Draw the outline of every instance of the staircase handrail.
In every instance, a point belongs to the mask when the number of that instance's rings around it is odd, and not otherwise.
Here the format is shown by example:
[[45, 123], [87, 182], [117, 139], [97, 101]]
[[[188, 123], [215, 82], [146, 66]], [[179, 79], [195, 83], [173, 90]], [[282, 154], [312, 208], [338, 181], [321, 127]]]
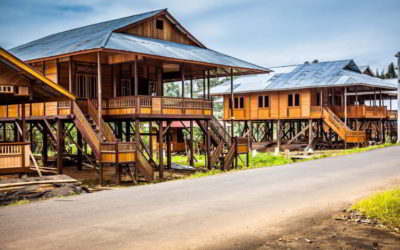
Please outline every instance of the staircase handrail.
[[78, 120], [82, 126], [82, 127], [87, 135], [92, 141], [94, 147], [96, 148], [92, 149], [99, 154], [100, 152], [100, 140], [98, 136], [93, 129], [83, 113], [76, 102], [74, 100], [73, 103], [73, 112], [75, 116]]
[[211, 120], [211, 125], [216, 129], [223, 139], [228, 145], [230, 148], [232, 141], [231, 136], [229, 134], [225, 129], [220, 123], [216, 117], [214, 115]]
[[90, 99], [87, 100], [88, 111], [89, 115], [93, 118], [97, 125], [99, 125], [99, 120], [101, 123], [101, 129], [102, 133], [106, 138], [108, 142], [113, 142], [117, 141], [116, 137], [114, 135], [112, 130], [109, 126], [104, 120], [103, 118], [99, 119], [98, 112], [94, 105]]

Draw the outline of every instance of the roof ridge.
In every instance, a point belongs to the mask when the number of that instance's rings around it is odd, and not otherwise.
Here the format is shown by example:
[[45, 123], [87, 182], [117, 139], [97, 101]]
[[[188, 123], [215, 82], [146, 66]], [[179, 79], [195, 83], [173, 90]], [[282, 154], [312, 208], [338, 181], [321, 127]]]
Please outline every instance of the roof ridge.
[[15, 47], [10, 49], [11, 50], [17, 49], [23, 46], [26, 46], [34, 42], [36, 42], [58, 35], [68, 32], [97, 25], [102, 24], [109, 22], [112, 22], [118, 20], [124, 19], [131, 18], [136, 16], [149, 14], [155, 12], [153, 13], [158, 13], [162, 11], [166, 11], [168, 9], [166, 8], [163, 9], [155, 10], [142, 13], [140, 13], [124, 17], [118, 18], [113, 19], [105, 21], [94, 23], [78, 27], [66, 30], [51, 34], [46, 36], [29, 42]]

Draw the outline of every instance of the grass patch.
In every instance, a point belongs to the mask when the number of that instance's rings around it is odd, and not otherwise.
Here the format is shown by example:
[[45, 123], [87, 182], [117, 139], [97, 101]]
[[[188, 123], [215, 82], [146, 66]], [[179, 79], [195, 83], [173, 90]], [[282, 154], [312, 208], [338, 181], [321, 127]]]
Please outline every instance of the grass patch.
[[[257, 168], [266, 167], [270, 167], [288, 164], [295, 162], [293, 159], [284, 157], [283, 152], [279, 155], [275, 155], [272, 153], [257, 153], [254, 157], [250, 152], [249, 157], [249, 167], [246, 166], [246, 155], [240, 155], [238, 162], [238, 168], [232, 170], [240, 170]], [[325, 158], [333, 156], [347, 155], [351, 154], [364, 152], [376, 149], [383, 148], [400, 144], [394, 144], [386, 143], [384, 144], [377, 145], [361, 148], [355, 148], [343, 150], [335, 150], [318, 152], [313, 156], [307, 159], [296, 160], [296, 162], [306, 161]], [[214, 169], [206, 172], [198, 172], [193, 174], [188, 177], [190, 178], [195, 178], [213, 175], [223, 173], [224, 171]], [[188, 161], [188, 157], [183, 155], [172, 156], [172, 162], [177, 164], [184, 165], [189, 165]], [[205, 154], [195, 156], [198, 161], [194, 163], [196, 168], [205, 168]]]
[[381, 192], [365, 199], [364, 199], [352, 206], [352, 209], [360, 212], [369, 218], [378, 220], [383, 223], [389, 226], [393, 227], [400, 228], [400, 188], [397, 189]]
[[3, 205], [3, 207], [8, 206], [18, 206], [26, 204], [31, 203], [31, 200], [17, 200], [19, 201], [15, 201], [9, 204]]

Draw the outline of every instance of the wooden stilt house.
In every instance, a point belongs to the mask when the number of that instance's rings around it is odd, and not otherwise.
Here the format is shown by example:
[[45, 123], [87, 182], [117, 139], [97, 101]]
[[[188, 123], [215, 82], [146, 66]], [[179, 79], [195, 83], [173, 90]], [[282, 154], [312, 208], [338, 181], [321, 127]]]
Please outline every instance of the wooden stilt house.
[[[0, 106], [0, 116], [5, 117], [0, 124], [2, 142], [0, 142], [0, 174], [10, 174], [31, 172], [31, 161], [35, 163], [30, 147], [30, 141], [26, 140], [27, 134], [26, 117], [37, 116], [42, 109], [52, 114], [56, 114], [57, 108], [57, 102], [64, 103], [72, 103], [76, 98], [66, 90], [45, 77], [40, 73], [7, 51], [0, 47]], [[12, 135], [7, 136], [6, 125], [11, 125], [14, 129]]]
[[332, 147], [339, 145], [346, 147], [348, 143], [355, 145], [365, 144], [373, 140], [383, 142], [387, 140], [396, 141], [395, 134], [397, 112], [390, 109], [386, 106], [394, 96], [395, 86], [371, 75], [371, 72], [364, 68], [362, 73], [353, 60], [310, 63], [298, 65], [271, 68], [274, 72], [270, 74], [264, 74], [240, 77], [222, 84], [211, 89], [211, 95], [224, 96], [224, 121], [241, 125], [240, 133], [250, 135], [252, 145], [256, 148], [261, 148], [271, 145], [286, 146], [292, 144], [301, 144], [305, 146], [314, 147], [318, 144]]
[[[115, 165], [116, 181], [119, 183], [122, 172], [130, 173], [134, 179], [143, 178], [148, 181], [153, 181], [155, 171], [159, 171], [159, 177], [163, 178], [164, 168], [171, 166], [171, 139], [168, 132], [173, 121], [190, 121], [190, 132], [195, 122], [201, 127], [207, 138], [207, 149], [206, 165], [211, 169], [221, 157], [225, 160], [220, 167], [229, 169], [237, 153], [235, 141], [222, 127], [213, 116], [209, 87], [210, 78], [265, 73], [270, 70], [209, 49], [184, 28], [168, 11], [164, 9], [95, 24], [54, 34], [11, 49], [13, 53], [77, 97], [75, 102], [57, 102], [56, 114], [50, 114], [45, 103], [38, 105], [26, 119], [35, 123], [39, 122], [49, 127], [55, 120], [60, 121], [58, 140], [63, 141], [68, 134], [64, 124], [73, 122], [79, 132], [77, 138], [69, 138], [78, 148], [78, 168], [82, 167], [82, 149], [84, 142], [91, 147], [95, 160], [91, 163], [98, 165], [101, 181], [103, 165]], [[164, 97], [163, 83], [181, 81], [183, 91], [180, 97]], [[159, 148], [159, 163], [153, 160], [153, 147], [144, 143], [140, 136], [158, 136]], [[203, 80], [203, 99], [193, 98], [192, 80]], [[8, 113], [0, 115], [0, 121], [16, 119]], [[62, 149], [58, 153], [58, 170], [62, 172]], [[191, 89], [191, 96], [183, 96], [185, 85], [189, 85]], [[165, 165], [162, 151], [165, 140], [167, 145], [166, 162]], [[141, 123], [148, 123], [148, 132], [141, 132]], [[159, 124], [164, 122], [168, 124], [166, 128]], [[157, 129], [154, 134], [153, 128]]]

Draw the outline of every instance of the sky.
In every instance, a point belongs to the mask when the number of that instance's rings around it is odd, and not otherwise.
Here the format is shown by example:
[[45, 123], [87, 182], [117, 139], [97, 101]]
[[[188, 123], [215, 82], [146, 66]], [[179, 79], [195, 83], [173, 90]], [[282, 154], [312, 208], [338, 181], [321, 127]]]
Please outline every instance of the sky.
[[354, 59], [358, 65], [370, 65], [373, 70], [386, 68], [389, 63], [395, 61], [394, 54], [400, 50], [400, 34], [399, 30], [400, 0], [267, 0], [195, 0], [170, 0], [166, 1], [156, 0], [87, 0], [83, 1], [73, 0], [0, 0], [1, 13], [0, 18], [0, 46], [8, 49], [54, 33], [90, 24], [158, 9], [168, 8], [169, 12], [199, 40], [209, 48], [266, 67], [297, 64], [316, 59], [320, 61], [348, 59]]

